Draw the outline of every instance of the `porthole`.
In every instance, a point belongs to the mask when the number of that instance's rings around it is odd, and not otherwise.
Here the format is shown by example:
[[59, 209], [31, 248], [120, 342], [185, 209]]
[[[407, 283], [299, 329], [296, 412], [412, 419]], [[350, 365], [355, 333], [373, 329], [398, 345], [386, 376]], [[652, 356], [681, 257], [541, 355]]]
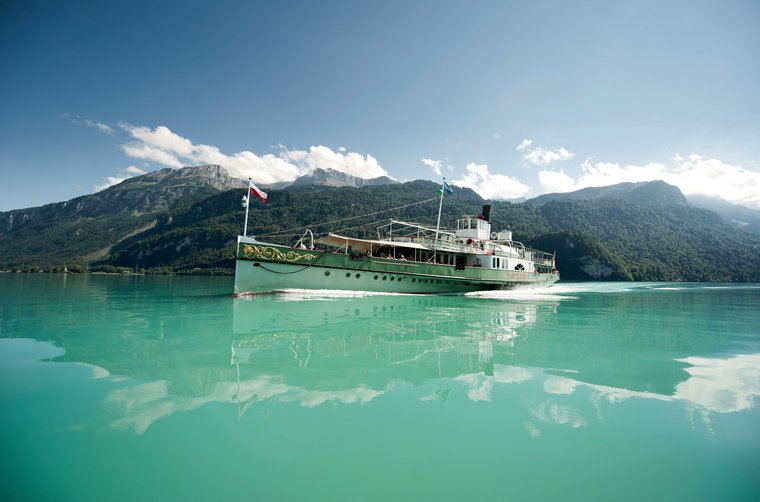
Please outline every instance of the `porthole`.
[[348, 278], [352, 275], [350, 273], [346, 273], [346, 277]]
[[357, 279], [361, 277], [361, 274], [357, 273], [355, 276]]
[[375, 275], [374, 278], [374, 280], [377, 280], [379, 276], [377, 275]]
[[403, 278], [401, 276], [400, 278], [399, 276], [398, 281], [401, 282]]
[[394, 277], [392, 275], [390, 278], [391, 281], [394, 281]]
[[325, 276], [329, 276], [330, 275], [330, 271], [325, 271], [324, 274]]
[[416, 278], [412, 278], [412, 281], [413, 283], [416, 282]]
[[387, 276], [383, 276], [382, 279], [383, 280], [387, 280]]

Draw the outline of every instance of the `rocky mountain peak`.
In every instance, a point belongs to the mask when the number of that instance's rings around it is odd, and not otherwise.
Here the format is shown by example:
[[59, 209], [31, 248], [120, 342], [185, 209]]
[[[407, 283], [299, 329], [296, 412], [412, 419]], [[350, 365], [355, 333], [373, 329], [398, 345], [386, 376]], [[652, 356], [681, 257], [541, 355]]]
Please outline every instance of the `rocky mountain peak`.
[[528, 201], [532, 205], [540, 206], [553, 201], [603, 199], [610, 199], [627, 200], [644, 204], [663, 206], [672, 205], [685, 205], [689, 203], [679, 188], [662, 181], [658, 180], [643, 182], [626, 182], [604, 187], [591, 187], [572, 192], [545, 194]]
[[349, 174], [331, 169], [324, 169], [318, 168], [305, 175], [295, 180], [290, 186], [296, 187], [314, 185], [338, 187], [357, 187], [372, 186], [399, 183], [386, 176], [370, 179], [360, 178]]

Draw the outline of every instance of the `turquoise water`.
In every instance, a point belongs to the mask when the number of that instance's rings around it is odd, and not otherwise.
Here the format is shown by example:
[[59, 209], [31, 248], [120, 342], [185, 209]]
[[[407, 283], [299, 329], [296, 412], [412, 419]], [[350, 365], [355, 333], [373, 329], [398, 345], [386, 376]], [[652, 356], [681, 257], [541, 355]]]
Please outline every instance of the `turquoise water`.
[[760, 500], [760, 286], [642, 283], [559, 284], [541, 293], [495, 293], [465, 296], [341, 295], [334, 293], [299, 293], [232, 299], [232, 279], [176, 277], [172, 278], [0, 274], [0, 488], [3, 500], [380, 500]]

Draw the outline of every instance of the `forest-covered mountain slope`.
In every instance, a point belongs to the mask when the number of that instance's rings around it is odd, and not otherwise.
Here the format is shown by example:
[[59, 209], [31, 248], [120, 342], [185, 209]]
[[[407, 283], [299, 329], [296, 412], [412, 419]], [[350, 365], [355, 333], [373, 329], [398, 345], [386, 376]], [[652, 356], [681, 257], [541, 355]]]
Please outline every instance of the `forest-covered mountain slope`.
[[[735, 229], [715, 213], [690, 206], [680, 200], [675, 204], [614, 198], [555, 200], [539, 206], [529, 203], [493, 202], [492, 219], [494, 229], [513, 229], [515, 239], [548, 252], [557, 251], [557, 263], [565, 280], [760, 281], [760, 239]], [[248, 232], [273, 242], [293, 243], [308, 226], [316, 233], [334, 232], [367, 237], [375, 236], [376, 228], [391, 218], [434, 225], [437, 213], [436, 183], [416, 181], [398, 185], [356, 188], [304, 187], [272, 192], [266, 204], [251, 206]], [[150, 230], [144, 238], [115, 247], [110, 265], [198, 273], [201, 269], [232, 270], [234, 241], [242, 226], [243, 210], [239, 206], [239, 192], [219, 194], [194, 204], [167, 223]], [[452, 227], [457, 217], [466, 214], [478, 214], [484, 201], [470, 189], [459, 189], [445, 200], [441, 224]], [[397, 206], [402, 209], [378, 213]]]
[[[652, 280], [760, 282], [760, 237], [738, 229], [716, 213], [691, 206], [676, 187], [659, 182], [618, 185], [538, 198], [522, 203], [494, 201], [491, 216], [494, 230], [511, 229], [516, 240], [545, 251], [557, 253], [557, 264], [564, 280]], [[233, 253], [236, 236], [241, 233], [244, 213], [239, 201], [245, 189], [220, 191], [218, 187], [205, 184], [167, 190], [164, 197], [147, 180], [136, 180], [133, 188], [153, 193], [142, 198], [130, 193], [129, 197], [141, 202], [116, 209], [100, 207], [92, 200], [60, 203], [56, 214], [46, 217], [47, 224], [29, 223], [0, 235], [0, 268], [17, 269], [24, 264], [51, 267], [64, 261], [92, 270], [142, 270], [155, 273], [232, 273], [234, 265]], [[421, 181], [358, 187], [294, 185], [282, 190], [270, 190], [267, 203], [251, 203], [248, 232], [271, 242], [293, 243], [307, 227], [317, 233], [333, 232], [366, 237], [376, 236], [376, 228], [392, 218], [435, 226], [438, 207], [437, 182]], [[464, 214], [477, 215], [485, 201], [470, 189], [455, 188], [455, 193], [445, 198], [441, 224], [450, 227]], [[112, 205], [124, 187], [116, 186], [111, 194], [98, 193], [103, 205]], [[90, 212], [70, 211], [69, 206], [93, 207]], [[148, 201], [162, 200], [152, 207]], [[240, 186], [238, 179], [229, 183]]]
[[132, 178], [93, 194], [39, 207], [0, 212], [0, 267], [5, 268], [74, 266], [85, 267], [90, 261], [108, 256], [112, 245], [152, 227], [192, 203], [225, 190], [244, 187], [243, 182], [228, 175], [225, 169], [216, 164], [175, 169], [165, 169]]

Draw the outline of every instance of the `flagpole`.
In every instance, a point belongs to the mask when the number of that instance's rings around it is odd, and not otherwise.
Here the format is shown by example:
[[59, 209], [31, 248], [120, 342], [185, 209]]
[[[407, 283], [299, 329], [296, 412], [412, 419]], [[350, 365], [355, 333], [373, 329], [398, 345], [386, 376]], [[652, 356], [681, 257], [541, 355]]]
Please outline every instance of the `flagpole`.
[[437, 245], [439, 232], [440, 222], [442, 210], [442, 205], [445, 192], [445, 176], [443, 180], [440, 192], [441, 192], [440, 196], [439, 207], [437, 222], [434, 243], [433, 242], [434, 248], [434, 256], [433, 260], [437, 262]]
[[251, 186], [252, 182], [251, 178], [247, 178], [249, 179], [249, 184], [246, 196], [245, 195], [246, 202], [246, 206], [244, 226], [243, 237], [247, 236], [247, 232], [248, 218], [250, 200], [251, 190]]
[[439, 207], [437, 223], [436, 228], [435, 239], [437, 242], [439, 231], [440, 223], [442, 208], [442, 204], [444, 196], [445, 191], [444, 186], [445, 188], [445, 178], [443, 178], [443, 182], [441, 188], [441, 194], [439, 203]]

